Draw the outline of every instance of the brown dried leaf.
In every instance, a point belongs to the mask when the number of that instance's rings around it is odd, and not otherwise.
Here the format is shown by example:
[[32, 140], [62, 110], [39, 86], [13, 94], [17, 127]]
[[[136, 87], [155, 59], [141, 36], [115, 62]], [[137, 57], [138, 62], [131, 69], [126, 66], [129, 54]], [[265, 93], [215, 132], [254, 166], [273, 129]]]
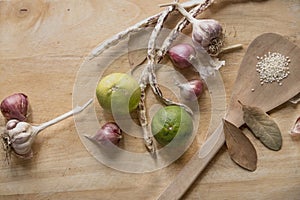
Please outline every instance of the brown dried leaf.
[[250, 171], [252, 171], [256, 170], [257, 164], [257, 155], [256, 151], [254, 147], [250, 141], [243, 133], [240, 129], [233, 124], [225, 120], [223, 120], [223, 126], [225, 137], [226, 143], [230, 157], [235, 162], [240, 166]]
[[147, 49], [142, 49], [138, 50], [130, 51], [128, 53], [128, 57], [129, 63], [131, 68], [134, 69], [142, 64], [143, 64], [146, 59], [147, 55]]
[[144, 29], [130, 35], [128, 43], [128, 57], [129, 63], [132, 69], [134, 69], [140, 65], [146, 60], [147, 56], [147, 41], [149, 40], [150, 34], [151, 32]]
[[274, 120], [266, 113], [264, 111], [257, 107], [253, 107], [245, 105], [242, 104], [242, 108], [244, 113], [243, 118], [248, 127], [249, 127], [255, 136], [267, 147], [272, 150], [273, 150], [277, 151], [281, 149], [282, 143], [282, 139], [281, 132], [278, 126]]

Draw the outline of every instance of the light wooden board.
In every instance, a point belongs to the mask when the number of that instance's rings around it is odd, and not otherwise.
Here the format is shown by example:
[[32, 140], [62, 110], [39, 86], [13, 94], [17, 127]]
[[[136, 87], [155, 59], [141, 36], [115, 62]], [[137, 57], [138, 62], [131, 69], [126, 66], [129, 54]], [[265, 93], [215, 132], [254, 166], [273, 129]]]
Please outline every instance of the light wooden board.
[[[41, 123], [69, 110], [72, 108], [72, 94], [76, 74], [85, 56], [97, 45], [114, 34], [143, 19], [160, 11], [157, 5], [166, 2], [161, 0], [149, 1], [125, 0], [97, 1], [76, 1], [0, 1], [0, 8], [0, 99], [14, 92], [24, 92], [29, 96], [32, 107], [32, 119], [34, 123]], [[42, 132], [34, 146], [35, 157], [29, 161], [20, 161], [13, 159], [10, 167], [5, 163], [4, 154], [1, 152], [0, 177], [0, 199], [7, 199], [155, 199], [171, 182], [197, 149], [197, 145], [203, 143], [210, 114], [209, 96], [206, 92], [199, 102], [203, 115], [202, 119], [203, 128], [191, 148], [177, 161], [168, 167], [151, 173], [135, 174], [120, 172], [105, 166], [94, 159], [81, 143], [76, 131], [74, 121], [69, 119]], [[258, 169], [251, 173], [240, 168], [231, 161], [224, 146], [203, 173], [196, 180], [183, 199], [253, 199], [296, 199], [300, 197], [300, 141], [293, 141], [287, 133], [300, 113], [300, 107], [287, 103], [271, 113], [279, 125], [283, 135], [283, 148], [278, 152], [269, 151], [246, 131], [258, 151]], [[221, 69], [228, 101], [230, 96], [238, 68], [248, 45], [257, 36], [266, 32], [274, 32], [283, 35], [299, 46], [300, 42], [300, 2], [292, 0], [286, 1], [275, 0], [261, 1], [240, 1], [220, 0], [201, 17], [217, 18], [224, 26], [226, 31], [226, 40], [228, 44], [242, 43], [245, 49], [224, 55], [221, 58], [226, 60], [226, 67]], [[143, 145], [139, 144], [133, 149], [142, 149]], [[4, 120], [1, 115], [0, 122], [4, 127]]]

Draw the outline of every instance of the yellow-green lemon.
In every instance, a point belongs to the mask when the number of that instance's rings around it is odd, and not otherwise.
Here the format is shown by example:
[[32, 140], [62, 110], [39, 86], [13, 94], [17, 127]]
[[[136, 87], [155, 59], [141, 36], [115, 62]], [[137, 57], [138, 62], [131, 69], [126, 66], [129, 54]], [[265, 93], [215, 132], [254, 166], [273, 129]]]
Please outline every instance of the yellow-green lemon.
[[176, 135], [176, 143], [184, 144], [189, 139], [192, 134], [193, 130], [193, 122], [192, 118], [182, 107], [178, 106], [166, 106], [157, 111], [154, 115], [152, 119], [151, 125], [151, 129], [152, 133], [157, 141], [162, 145], [166, 145], [172, 141], [175, 137]]
[[141, 95], [141, 91], [137, 81], [131, 76], [127, 74], [123, 73], [113, 73], [108, 75], [101, 79], [97, 86], [96, 91], [96, 95], [99, 103], [104, 110], [118, 114], [122, 115], [127, 114], [131, 112], [136, 109], [139, 103]]

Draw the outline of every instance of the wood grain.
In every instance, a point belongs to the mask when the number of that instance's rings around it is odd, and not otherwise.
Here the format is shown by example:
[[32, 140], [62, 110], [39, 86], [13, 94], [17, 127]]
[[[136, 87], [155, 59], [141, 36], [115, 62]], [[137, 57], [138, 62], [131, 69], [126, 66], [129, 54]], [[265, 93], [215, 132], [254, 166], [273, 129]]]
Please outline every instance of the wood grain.
[[[245, 102], [249, 105], [254, 105], [267, 112], [275, 108], [284, 103], [300, 92], [300, 87], [296, 84], [300, 82], [300, 76], [298, 76], [300, 68], [297, 65], [300, 53], [300, 49], [298, 47], [281, 36], [273, 33], [266, 33], [259, 36], [250, 44], [239, 69], [233, 89], [230, 102], [226, 114], [225, 118], [238, 127], [242, 126], [243, 122], [243, 113], [241, 105], [239, 105], [238, 101]], [[221, 148], [225, 141], [224, 129], [220, 117], [220, 125], [205, 141], [199, 150], [184, 167], [175, 179], [160, 196], [159, 199], [179, 199], [202, 171], [217, 152]], [[289, 55], [293, 62], [289, 64], [290, 74], [284, 81], [285, 85], [281, 86], [277, 83], [261, 85], [259, 78], [257, 77], [256, 66], [256, 55], [264, 55], [268, 52], [279, 52], [285, 55]], [[257, 158], [256, 153], [255, 155], [255, 161]], [[256, 168], [256, 161], [255, 163], [255, 167], [252, 171]], [[277, 98], [273, 98], [275, 94]]]
[[[0, 1], [0, 100], [12, 93], [22, 91], [29, 96], [32, 107], [32, 122], [39, 124], [71, 109], [73, 87], [77, 72], [86, 55], [97, 45], [114, 34], [143, 19], [160, 11], [157, 5], [166, 2], [161, 0], [148, 1], [128, 0], [79, 1]], [[34, 145], [35, 156], [30, 162], [13, 159], [11, 165], [6, 165], [3, 152], [1, 153], [0, 176], [0, 199], [155, 199], [172, 181], [197, 150], [198, 145], [203, 143], [210, 116], [209, 94], [207, 92], [199, 101], [201, 108], [201, 122], [203, 126], [192, 147], [178, 160], [171, 165], [155, 172], [139, 174], [123, 173], [105, 166], [97, 161], [88, 153], [78, 137], [74, 121], [69, 119], [42, 132]], [[300, 174], [298, 169], [300, 165], [300, 148], [299, 141], [292, 140], [288, 133], [299, 113], [300, 107], [287, 103], [271, 113], [283, 132], [283, 148], [278, 152], [272, 152], [266, 149], [247, 132], [247, 136], [253, 141], [258, 153], [258, 169], [252, 174], [236, 166], [230, 159], [224, 147], [221, 150], [195, 182], [182, 199], [272, 199], [297, 199], [300, 195]], [[283, 35], [299, 46], [300, 2], [292, 0], [285, 1], [275, 0], [262, 1], [230, 0], [220, 0], [204, 14], [198, 17], [215, 18], [225, 26], [227, 44], [243, 43], [245, 49], [220, 56], [226, 60], [226, 65], [221, 71], [227, 95], [228, 103], [239, 65], [250, 42], [259, 35], [266, 32], [274, 32]], [[4, 120], [1, 115], [0, 124], [4, 127]]]

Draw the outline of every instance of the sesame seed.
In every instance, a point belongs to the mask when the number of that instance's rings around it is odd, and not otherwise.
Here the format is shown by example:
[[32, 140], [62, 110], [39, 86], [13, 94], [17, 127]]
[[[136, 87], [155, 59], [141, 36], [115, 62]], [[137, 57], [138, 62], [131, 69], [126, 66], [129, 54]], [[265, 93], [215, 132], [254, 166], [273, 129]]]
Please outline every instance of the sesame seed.
[[280, 85], [282, 85], [281, 79], [282, 80], [287, 77], [290, 73], [289, 68], [288, 66], [290, 62], [290, 58], [282, 55], [283, 54], [278, 53], [274, 53], [268, 52], [268, 53], [261, 57], [257, 56], [258, 61], [256, 65], [256, 70], [259, 74], [260, 81], [262, 86], [265, 83], [269, 83], [276, 82]]

